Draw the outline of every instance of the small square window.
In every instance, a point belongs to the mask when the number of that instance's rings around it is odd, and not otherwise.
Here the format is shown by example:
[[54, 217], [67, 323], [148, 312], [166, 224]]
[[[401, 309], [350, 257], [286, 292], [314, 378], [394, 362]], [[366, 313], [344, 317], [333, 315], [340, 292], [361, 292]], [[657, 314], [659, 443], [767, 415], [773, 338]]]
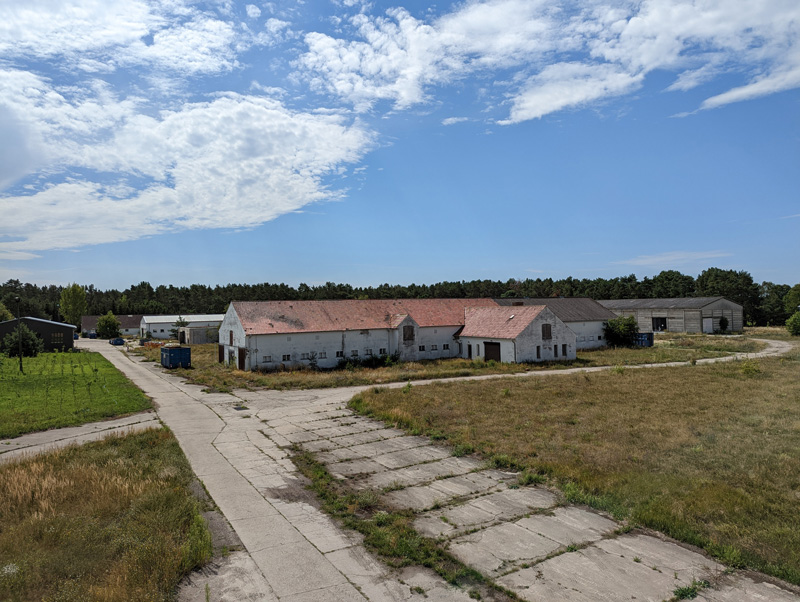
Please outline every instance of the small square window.
[[449, 350], [449, 344], [443, 344], [442, 347], [443, 350]]
[[597, 340], [602, 340], [602, 336], [600, 335], [598, 335]]
[[343, 351], [336, 351], [336, 357], [339, 358], [343, 357]]
[[272, 356], [270, 355], [267, 355], [263, 356], [263, 362], [272, 362]]
[[357, 357], [359, 354], [358, 350], [351, 350], [351, 356], [353, 357]]
[[321, 351], [320, 353], [319, 351], [318, 358], [321, 359], [326, 359], [327, 357], [327, 355], [325, 351]]
[[431, 345], [431, 350], [433, 351], [438, 350], [438, 345], [434, 344]]
[[309, 353], [301, 353], [301, 359], [304, 360], [308, 360], [309, 358]]
[[284, 354], [282, 357], [282, 361], [291, 361], [291, 355], [289, 354]]
[[373, 354], [373, 350], [370, 348], [366, 349], [365, 350], [365, 355], [370, 356], [374, 355]]
[[386, 355], [387, 353], [387, 349], [385, 348], [380, 348], [379, 351], [379, 355]]
[[425, 351], [425, 347], [424, 345], [420, 345], [418, 349], [420, 352], [424, 352]]

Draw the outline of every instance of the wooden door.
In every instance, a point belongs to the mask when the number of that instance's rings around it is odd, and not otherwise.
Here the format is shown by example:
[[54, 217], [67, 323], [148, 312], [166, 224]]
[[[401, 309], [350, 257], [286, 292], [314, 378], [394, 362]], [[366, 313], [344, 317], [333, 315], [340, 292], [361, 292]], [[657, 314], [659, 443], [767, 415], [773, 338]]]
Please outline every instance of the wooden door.
[[500, 363], [501, 359], [501, 354], [500, 343], [492, 342], [484, 342], [484, 356], [486, 361], [494, 360]]
[[246, 352], [247, 352], [246, 348], [241, 348], [241, 346], [238, 350], [238, 369], [244, 371], [245, 369], [245, 364]]

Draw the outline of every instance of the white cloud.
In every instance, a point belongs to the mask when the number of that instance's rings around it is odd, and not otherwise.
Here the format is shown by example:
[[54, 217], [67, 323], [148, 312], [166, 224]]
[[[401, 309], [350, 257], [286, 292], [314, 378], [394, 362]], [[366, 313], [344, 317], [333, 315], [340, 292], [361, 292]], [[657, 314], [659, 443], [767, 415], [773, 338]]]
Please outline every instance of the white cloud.
[[246, 12], [249, 18], [255, 19], [261, 16], [261, 10], [257, 5], [247, 4], [246, 7]]
[[612, 264], [623, 265], [629, 265], [658, 268], [668, 268], [688, 264], [724, 257], [730, 257], [732, 253], [716, 250], [711, 251], [674, 251], [651, 255], [642, 255], [629, 259], [612, 262]]
[[449, 117], [451, 118], [446, 118], [442, 120], [442, 125], [448, 126], [467, 121], [469, 121], [469, 118], [463, 117]]
[[[84, 145], [63, 135], [57, 128], [40, 132], [45, 142], [58, 147], [63, 140], [71, 150], [72, 161], [65, 167], [91, 170], [97, 177], [70, 178], [66, 170], [61, 182], [42, 185], [34, 193], [0, 197], [3, 213], [16, 218], [3, 224], [2, 234], [15, 240], [0, 242], [0, 252], [8, 257], [20, 253], [134, 239], [162, 232], [202, 228], [232, 228], [253, 227], [314, 202], [338, 198], [341, 193], [326, 186], [325, 177], [338, 174], [347, 164], [356, 162], [372, 145], [372, 135], [357, 123], [348, 125], [341, 116], [293, 112], [274, 99], [232, 94], [209, 102], [188, 104], [155, 117], [129, 111], [104, 142]], [[144, 185], [128, 186], [128, 180], [145, 181]], [[92, 237], [87, 241], [87, 226], [91, 226]], [[80, 109], [72, 105], [63, 111]]]
[[77, 68], [92, 72], [108, 72], [125, 66], [148, 65], [161, 69], [192, 74], [225, 71], [235, 67], [237, 46], [248, 43], [247, 36], [237, 31], [227, 17], [224, 5], [218, 5], [219, 15], [203, 11], [182, 0], [166, 0], [147, 3], [139, 0], [73, 0], [69, 2], [55, 2], [48, 0], [33, 0], [24, 3], [10, 2], [0, 4], [0, 54], [6, 57], [33, 57], [41, 59], [61, 58]]
[[428, 101], [433, 88], [469, 75], [506, 79], [511, 112], [503, 124], [540, 117], [547, 113], [627, 93], [637, 88], [649, 72], [666, 69], [677, 75], [670, 91], [686, 90], [714, 80], [721, 73], [739, 73], [747, 83], [707, 99], [704, 109], [800, 86], [800, 4], [783, 0], [649, 0], [642, 2], [590, 2], [581, 10], [572, 5], [528, 0], [474, 0], [456, 6], [453, 11], [428, 21], [416, 18], [404, 9], [389, 9], [383, 17], [360, 14], [349, 18], [354, 39], [311, 32], [304, 37], [308, 50], [297, 63], [315, 89], [336, 94], [363, 112], [382, 99], [391, 102], [397, 110]]
[[72, 0], [66, 3], [50, 0], [27, 0], [23, 2], [0, 2], [0, 55], [6, 57], [32, 54], [41, 57], [84, 52], [130, 44], [161, 25], [162, 19], [152, 12], [148, 3], [140, 0]]
[[597, 100], [626, 93], [638, 87], [643, 79], [643, 75], [632, 75], [619, 69], [615, 65], [604, 64], [598, 65], [574, 63], [561, 63], [546, 67], [537, 75], [529, 80], [525, 87], [514, 95], [512, 106], [508, 119], [499, 121], [502, 124], [511, 124], [536, 118], [569, 107], [581, 106]]

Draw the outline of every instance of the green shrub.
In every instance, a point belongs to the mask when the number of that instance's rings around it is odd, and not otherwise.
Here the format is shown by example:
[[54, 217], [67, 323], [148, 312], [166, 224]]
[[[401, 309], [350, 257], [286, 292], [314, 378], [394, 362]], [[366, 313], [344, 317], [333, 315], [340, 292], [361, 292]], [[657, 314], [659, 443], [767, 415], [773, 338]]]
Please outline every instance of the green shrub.
[[106, 339], [115, 338], [120, 336], [120, 322], [110, 310], [106, 315], [102, 316], [98, 319], [96, 329], [98, 337]]
[[20, 347], [19, 342], [21, 336], [22, 342], [22, 353], [23, 357], [34, 357], [43, 351], [43, 343], [40, 337], [38, 336], [23, 323], [5, 336], [2, 340], [2, 351], [10, 357], [19, 357], [19, 353]]
[[639, 331], [637, 320], [632, 316], [625, 316], [609, 320], [605, 322], [603, 328], [605, 338], [609, 346], [622, 347], [633, 347], [635, 338]]
[[719, 320], [719, 328], [722, 333], [726, 333], [728, 326], [728, 321], [726, 317], [722, 316]]
[[798, 311], [789, 318], [786, 323], [787, 328], [790, 334], [796, 336], [800, 336], [800, 311]]

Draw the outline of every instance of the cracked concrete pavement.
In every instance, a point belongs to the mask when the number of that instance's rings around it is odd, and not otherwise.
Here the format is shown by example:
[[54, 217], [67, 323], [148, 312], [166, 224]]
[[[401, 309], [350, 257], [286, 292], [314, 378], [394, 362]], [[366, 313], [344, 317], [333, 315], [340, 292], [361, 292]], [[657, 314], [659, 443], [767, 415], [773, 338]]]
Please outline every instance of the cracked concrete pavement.
[[[399, 570], [388, 568], [367, 552], [357, 534], [343, 530], [321, 511], [285, 450], [295, 444], [315, 453], [333, 474], [355, 489], [379, 489], [391, 505], [416, 511], [415, 527], [423, 534], [440, 539], [453, 555], [526, 601], [667, 600], [677, 587], [708, 579], [714, 587], [702, 590], [696, 599], [711, 602], [779, 601], [800, 602], [796, 588], [770, 582], [758, 575], [731, 572], [701, 553], [650, 532], [627, 531], [618, 523], [587, 508], [565, 505], [558, 493], [536, 486], [517, 487], [515, 474], [488, 468], [476, 457], [454, 457], [448, 448], [353, 414], [344, 406], [363, 387], [309, 391], [237, 391], [235, 395], [209, 393], [163, 371], [159, 365], [130, 358], [104, 342], [82, 341], [80, 346], [100, 351], [155, 401], [159, 418], [173, 430], [193, 468], [246, 549], [192, 576], [181, 590], [181, 600], [206, 600], [206, 584], [211, 600], [384, 601], [422, 599], [422, 591], [429, 600], [470, 600], [468, 592], [455, 588], [427, 569], [412, 567]], [[776, 341], [754, 357], [784, 353], [791, 345]], [[526, 374], [533, 377], [566, 374], [576, 370]]]

